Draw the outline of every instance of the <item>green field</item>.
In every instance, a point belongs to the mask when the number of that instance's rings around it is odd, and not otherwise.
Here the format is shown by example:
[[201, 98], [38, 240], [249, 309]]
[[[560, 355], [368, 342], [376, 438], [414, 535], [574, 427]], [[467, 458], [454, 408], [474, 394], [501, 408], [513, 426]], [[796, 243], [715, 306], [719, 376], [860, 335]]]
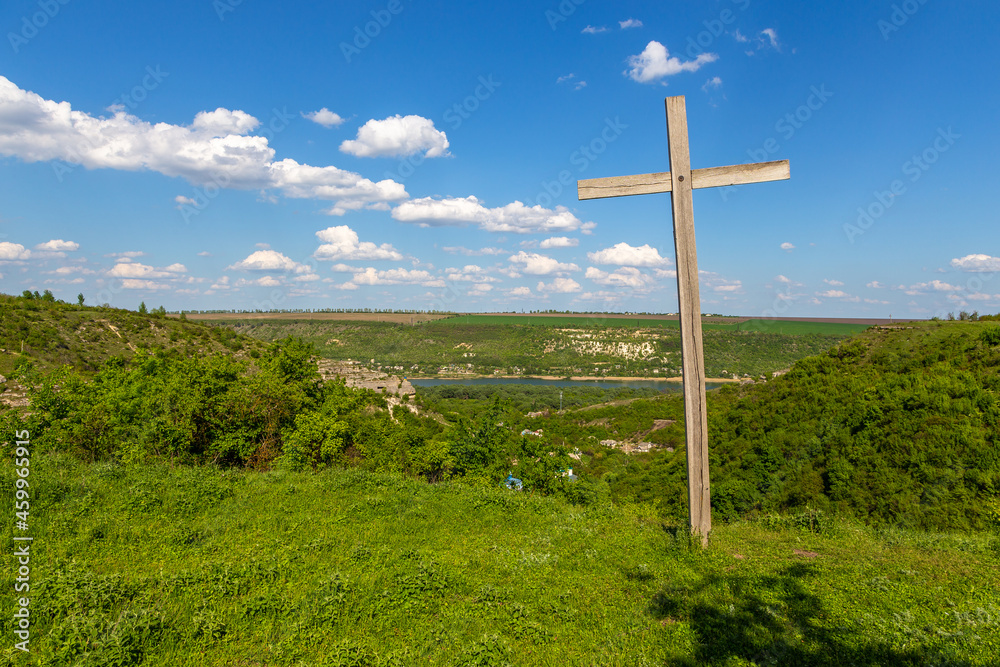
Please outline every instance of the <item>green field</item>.
[[[574, 328], [581, 327], [599, 327], [658, 328], [679, 329], [678, 320], [638, 317], [634, 318], [604, 317], [599, 314], [588, 316], [563, 316], [484, 314], [471, 314], [458, 316], [436, 321], [434, 325], [513, 325]], [[870, 325], [854, 323], [834, 323], [788, 320], [749, 319], [741, 322], [734, 322], [703, 321], [702, 329], [716, 331], [749, 331], [796, 335], [818, 334], [847, 336], [864, 331]]]
[[[661, 523], [650, 506], [595, 504], [585, 507], [505, 489], [439, 484], [357, 470], [264, 473], [162, 464], [122, 466], [109, 462], [86, 464], [65, 456], [36, 455], [32, 462], [31, 654], [13, 649], [12, 595], [3, 597], [1, 665], [298, 666], [442, 666], [831, 665], [993, 665], [1000, 650], [1000, 605], [995, 588], [1000, 572], [997, 536], [877, 530], [808, 513], [718, 526], [707, 550], [690, 549], [675, 525]], [[0, 498], [6, 508], [13, 505], [14, 475], [6, 465], [0, 478]], [[15, 558], [5, 549], [0, 586], [13, 591]]]

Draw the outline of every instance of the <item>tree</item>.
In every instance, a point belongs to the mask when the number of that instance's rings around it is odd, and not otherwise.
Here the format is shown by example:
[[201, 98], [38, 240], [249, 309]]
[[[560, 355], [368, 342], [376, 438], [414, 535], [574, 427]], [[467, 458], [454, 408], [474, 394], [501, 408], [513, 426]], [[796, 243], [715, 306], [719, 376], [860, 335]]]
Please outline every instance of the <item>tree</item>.
[[148, 314], [148, 310], [146, 305], [144, 301], [140, 303], [138, 311], [141, 314]]
[[83, 294], [79, 293], [77, 297], [77, 299], [78, 305], [82, 307], [84, 304], [85, 299]]

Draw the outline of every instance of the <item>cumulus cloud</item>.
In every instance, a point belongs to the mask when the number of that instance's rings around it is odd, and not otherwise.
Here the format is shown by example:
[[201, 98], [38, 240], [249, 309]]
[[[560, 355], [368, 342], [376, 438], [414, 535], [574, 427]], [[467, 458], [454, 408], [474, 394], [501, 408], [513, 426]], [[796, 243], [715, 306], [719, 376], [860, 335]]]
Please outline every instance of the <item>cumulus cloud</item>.
[[512, 264], [518, 265], [517, 270], [530, 275], [546, 275], [564, 273], [574, 271], [578, 271], [579, 267], [575, 264], [569, 263], [561, 263], [550, 257], [536, 253], [530, 253], [521, 251], [515, 255], [510, 256], [508, 259]]
[[34, 247], [34, 250], [52, 253], [59, 253], [72, 252], [78, 250], [80, 246], [75, 242], [58, 239], [54, 239], [44, 243], [38, 244]]
[[445, 133], [436, 129], [432, 120], [414, 115], [402, 116], [397, 115], [381, 120], [370, 120], [358, 130], [357, 139], [344, 141], [339, 150], [360, 157], [402, 157], [422, 153], [428, 158], [447, 156], [449, 144]]
[[5, 241], [0, 243], [0, 261], [18, 261], [30, 259], [31, 251], [20, 244]]
[[529, 297], [533, 296], [533, 295], [529, 287], [522, 286], [520, 287], [512, 288], [505, 293], [511, 297]]
[[311, 121], [324, 127], [329, 128], [341, 125], [345, 120], [337, 114], [324, 107], [320, 110], [307, 113], [302, 113], [303, 117]]
[[227, 270], [234, 270], [260, 272], [287, 272], [299, 274], [311, 273], [311, 269], [307, 266], [298, 263], [279, 252], [272, 250], [258, 250], [239, 262], [227, 267]]
[[824, 279], [823, 282], [831, 286], [836, 287], [843, 286], [844, 284], [843, 282], [835, 279]]
[[529, 207], [518, 201], [496, 208], [485, 208], [474, 195], [464, 198], [453, 198], [437, 199], [426, 197], [404, 202], [392, 210], [392, 217], [401, 222], [418, 224], [423, 227], [438, 226], [464, 226], [473, 223], [485, 231], [507, 233], [530, 233], [586, 231], [593, 229], [595, 223], [583, 223], [564, 207], [559, 206], [554, 209], [547, 209], [537, 205]]
[[619, 21], [620, 29], [624, 30], [629, 29], [642, 27], [643, 25], [642, 21], [632, 18], [623, 21]]
[[775, 49], [779, 49], [779, 43], [776, 31], [772, 28], [768, 28], [760, 31], [761, 43], [768, 44]]
[[[266, 137], [248, 134], [261, 125], [258, 120], [242, 111], [223, 109], [199, 112], [189, 126], [145, 122], [118, 107], [109, 119], [73, 110], [69, 102], [56, 102], [20, 88], [0, 75], [0, 155], [15, 156], [26, 162], [59, 160], [93, 169], [105, 168], [132, 171], [149, 170], [171, 177], [182, 177], [195, 186], [212, 186], [245, 190], [278, 190], [286, 196], [335, 202], [328, 212], [338, 215], [361, 208], [388, 208], [389, 204], [408, 198], [404, 186], [392, 180], [373, 182], [355, 173], [332, 167], [313, 167], [288, 159], [277, 161]], [[187, 200], [174, 199], [180, 206], [189, 205]]]
[[605, 32], [609, 29], [603, 26], [597, 27], [588, 25], [583, 29], [582, 28], [581, 33], [586, 34], [597, 34]]
[[958, 292], [963, 291], [962, 287], [953, 285], [936, 279], [935, 280], [915, 284], [908, 287], [903, 287], [904, 291], [907, 295], [915, 295], [924, 294], [930, 291], [937, 292]]
[[787, 252], [790, 252], [796, 248], [792, 243], [788, 242], [785, 242], [780, 245], [780, 249], [781, 249]]
[[656, 286], [656, 280], [651, 276], [645, 274], [635, 267], [622, 267], [612, 272], [606, 272], [594, 267], [588, 267], [584, 276], [599, 285], [626, 288], [639, 292], [645, 292]]
[[719, 58], [715, 53], [705, 53], [698, 55], [696, 59], [688, 61], [682, 61], [677, 57], [670, 57], [668, 50], [664, 45], [654, 40], [649, 42], [642, 54], [630, 56], [627, 61], [630, 68], [624, 73], [638, 83], [652, 83], [677, 74], [681, 72], [692, 72], [696, 71], [706, 64], [713, 62]]
[[398, 261], [403, 259], [403, 255], [396, 250], [392, 245], [385, 243], [377, 246], [374, 242], [360, 242], [358, 234], [347, 225], [332, 227], [316, 232], [316, 236], [324, 243], [315, 251], [314, 257], [321, 260], [385, 260]]
[[577, 247], [579, 244], [579, 239], [564, 237], [551, 237], [540, 242], [539, 247], [542, 249], [560, 248]]
[[355, 285], [384, 285], [417, 284], [430, 287], [440, 287], [445, 285], [443, 281], [424, 270], [410, 270], [399, 268], [379, 271], [371, 266], [357, 271], [349, 282]]
[[660, 256], [658, 250], [647, 244], [637, 247], [621, 242], [611, 247], [595, 252], [589, 252], [587, 256], [593, 262], [597, 264], [642, 267], [650, 267], [663, 266], [669, 264], [669, 260]]
[[962, 271], [971, 272], [1000, 272], [1000, 258], [994, 257], [984, 254], [971, 254], [960, 258], [952, 259], [950, 264], [954, 268]]
[[136, 262], [121, 260], [108, 270], [107, 274], [112, 277], [131, 279], [149, 279], [178, 278], [180, 274], [185, 273], [187, 270], [183, 264], [176, 263], [164, 268], [156, 268]]
[[568, 278], [556, 277], [552, 282], [547, 284], [541, 281], [536, 285], [536, 290], [543, 293], [547, 292], [556, 293], [573, 293], [581, 291], [581, 286], [575, 280]]
[[467, 265], [460, 269], [456, 268], [445, 269], [445, 273], [448, 280], [458, 282], [469, 282], [484, 283], [499, 282], [499, 279], [489, 275], [487, 270], [477, 265]]
[[878, 281], [872, 281], [868, 283], [867, 282], [866, 287], [873, 289], [882, 289], [886, 287], [886, 286], [882, 284]]

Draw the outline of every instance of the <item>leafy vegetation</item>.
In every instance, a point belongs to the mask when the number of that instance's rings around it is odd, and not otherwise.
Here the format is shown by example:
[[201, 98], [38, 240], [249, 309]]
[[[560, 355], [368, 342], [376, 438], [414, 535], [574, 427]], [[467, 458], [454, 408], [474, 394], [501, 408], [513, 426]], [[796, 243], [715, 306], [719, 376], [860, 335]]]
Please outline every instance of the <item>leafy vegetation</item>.
[[[648, 506], [600, 503], [583, 509], [549, 497], [453, 484], [430, 485], [395, 474], [333, 469], [320, 472], [253, 471], [154, 464], [85, 463], [65, 455], [35, 455], [32, 464], [32, 493], [31, 654], [23, 655], [8, 642], [0, 650], [1, 665], [338, 665], [408, 666], [413, 665], [831, 665], [993, 665], [1000, 648], [1000, 607], [994, 591], [1000, 563], [997, 536], [874, 530], [846, 522], [768, 518], [718, 527], [707, 550], [691, 550], [671, 525], [662, 524]], [[13, 504], [13, 471], [5, 465], [0, 474], [0, 503]], [[13, 590], [16, 559], [5, 549], [0, 586]], [[0, 633], [13, 637], [10, 596], [5, 596]]]
[[[680, 375], [680, 340], [676, 322], [650, 320], [654, 328], [634, 328], [627, 320], [609, 319], [599, 323], [582, 318], [571, 318], [570, 329], [560, 324], [560, 318], [543, 318], [550, 326], [519, 325], [520, 318], [491, 316], [504, 322], [467, 325], [462, 318], [424, 323], [417, 326], [390, 323], [293, 320], [228, 320], [220, 324], [257, 339], [271, 341], [294, 335], [314, 344], [324, 358], [360, 360], [383, 371], [415, 376], [454, 375], [513, 375], [667, 377]], [[846, 330], [836, 333], [799, 333], [805, 323], [791, 323], [798, 328], [795, 334], [776, 332], [773, 323], [767, 323], [770, 329], [738, 328], [734, 324], [704, 331], [706, 370], [710, 377], [750, 376], [756, 377], [787, 368], [798, 359], [824, 351], [850, 334]]]

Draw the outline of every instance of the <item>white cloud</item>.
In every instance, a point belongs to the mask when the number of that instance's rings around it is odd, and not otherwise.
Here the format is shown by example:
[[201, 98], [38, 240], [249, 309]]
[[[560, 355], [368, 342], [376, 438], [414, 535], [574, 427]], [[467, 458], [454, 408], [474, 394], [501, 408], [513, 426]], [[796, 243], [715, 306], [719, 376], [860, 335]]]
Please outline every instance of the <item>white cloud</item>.
[[75, 242], [58, 239], [54, 239], [43, 243], [39, 244], [34, 247], [34, 250], [52, 253], [62, 253], [75, 251], [79, 249], [79, 244]]
[[593, 262], [597, 264], [628, 266], [652, 267], [668, 265], [671, 261], [660, 256], [658, 250], [647, 244], [637, 247], [621, 242], [612, 247], [595, 252], [590, 252], [586, 255]]
[[340, 147], [340, 151], [360, 157], [403, 157], [423, 152], [426, 158], [447, 156], [449, 144], [445, 133], [436, 129], [432, 120], [414, 115], [403, 116], [397, 115], [381, 120], [370, 120], [358, 130], [357, 139], [344, 141]]
[[[375, 183], [356, 174], [333, 167], [313, 167], [288, 159], [275, 162], [275, 150], [269, 146], [267, 137], [247, 134], [261, 124], [246, 112], [223, 109], [198, 113], [190, 126], [145, 122], [119, 108], [111, 118], [97, 118], [81, 111], [74, 111], [69, 103], [47, 100], [32, 92], [23, 90], [0, 75], [0, 155], [16, 156], [26, 162], [61, 160], [91, 169], [105, 168], [130, 171], [150, 170], [171, 177], [182, 177], [194, 185], [247, 190], [278, 189], [287, 197], [333, 201], [332, 214], [368, 207], [386, 209], [390, 203], [408, 198], [404, 186], [389, 179]], [[185, 201], [175, 199], [179, 206], [190, 205]]]
[[329, 128], [341, 125], [345, 120], [337, 114], [324, 107], [320, 110], [307, 113], [302, 113], [303, 117], [324, 127]]
[[710, 90], [717, 89], [722, 86], [722, 80], [718, 75], [706, 81], [706, 82], [702, 87], [703, 92], [707, 92]]
[[581, 286], [574, 280], [568, 278], [557, 277], [552, 282], [547, 284], [541, 281], [536, 285], [536, 290], [540, 292], [565, 293], [572, 293], [581, 291]]
[[620, 28], [623, 30], [642, 27], [643, 25], [642, 21], [630, 18], [624, 21], [619, 21]]
[[788, 242], [785, 242], [780, 245], [780, 249], [781, 249], [787, 252], [790, 252], [796, 248], [792, 243]]
[[586, 292], [577, 297], [578, 300], [589, 301], [603, 301], [609, 303], [620, 302], [623, 296], [621, 292], [602, 291], [592, 292]]
[[954, 268], [962, 271], [971, 272], [1000, 272], [1000, 258], [984, 254], [971, 254], [960, 258], [952, 259], [950, 264]]
[[279, 252], [272, 250], [258, 250], [239, 262], [227, 267], [227, 270], [254, 271], [287, 272], [299, 274], [311, 273], [310, 268], [296, 262]]
[[[762, 37], [761, 42], [768, 44], [775, 49], [779, 49], [779, 43], [776, 31], [772, 28], [768, 28], [761, 31], [760, 34]], [[767, 39], [766, 43], [763, 38]]]
[[212, 112], [204, 111], [197, 113], [190, 129], [214, 137], [223, 137], [229, 135], [245, 135], [252, 131], [260, 125], [259, 120], [240, 110], [229, 110], [221, 107]]
[[491, 247], [485, 247], [477, 250], [466, 248], [462, 246], [449, 246], [441, 248], [443, 251], [452, 254], [461, 254], [467, 256], [498, 255], [505, 254], [507, 251], [501, 248]]
[[631, 69], [624, 72], [628, 76], [639, 83], [650, 83], [684, 71], [691, 72], [697, 71], [705, 64], [713, 62], [719, 57], [712, 53], [699, 54], [695, 60], [683, 61], [676, 57], [670, 57], [668, 51], [664, 45], [656, 41], [651, 41], [642, 53], [628, 57], [628, 64]]
[[177, 204], [177, 209], [182, 210], [184, 206], [194, 206], [198, 203], [195, 199], [187, 197], [183, 195], [178, 195], [173, 199]]
[[963, 291], [962, 287], [953, 285], [936, 279], [928, 282], [919, 283], [906, 287], [902, 287], [907, 295], [914, 295], [923, 294], [929, 291], [942, 292], [958, 292]]
[[865, 298], [864, 303], [876, 305], [887, 305], [890, 303], [889, 301], [873, 299]]
[[0, 243], [0, 261], [17, 261], [30, 259], [31, 251], [26, 249], [23, 245], [5, 241]]
[[564, 82], [573, 80], [576, 76], [573, 72], [569, 74], [564, 76], [557, 77], [557, 83], [562, 83]]
[[211, 257], [212, 255], [213, 254], [207, 251], [202, 251], [197, 253], [197, 256], [202, 257]]
[[410, 270], [399, 268], [380, 271], [372, 267], [367, 267], [356, 272], [349, 282], [355, 285], [383, 285], [416, 284], [431, 287], [437, 287], [444, 286], [444, 282], [423, 270]]
[[601, 270], [594, 267], [588, 267], [584, 276], [599, 285], [626, 288], [639, 292], [645, 292], [656, 286], [656, 280], [652, 277], [641, 272], [637, 267], [622, 267], [610, 273]]
[[824, 279], [823, 282], [831, 286], [837, 287], [842, 286], [845, 284], [841, 281], [834, 279]]
[[120, 260], [128, 261], [135, 258], [145, 256], [146, 253], [143, 251], [124, 251], [126, 252], [114, 253], [109, 253], [104, 255], [105, 257], [116, 258]]
[[588, 25], [583, 30], [582, 28], [581, 33], [586, 34], [597, 34], [605, 32], [609, 29], [603, 26], [599, 27], [596, 27]]
[[536, 253], [530, 253], [521, 251], [515, 255], [510, 256], [508, 259], [511, 263], [519, 265], [518, 270], [530, 275], [546, 275], [578, 271], [579, 267], [575, 264], [569, 263], [561, 263], [550, 257]]
[[314, 257], [321, 260], [385, 260], [398, 261], [403, 259], [403, 255], [394, 249], [392, 245], [385, 243], [378, 246], [372, 242], [360, 242], [357, 233], [347, 225], [332, 227], [316, 232], [316, 236], [324, 243], [315, 251]]
[[583, 223], [564, 207], [559, 206], [554, 209], [547, 209], [537, 205], [530, 208], [519, 201], [497, 208], [485, 208], [474, 195], [464, 198], [435, 199], [428, 197], [411, 200], [398, 205], [392, 212], [392, 217], [400, 222], [415, 223], [423, 227], [438, 226], [463, 226], [476, 223], [484, 231], [507, 233], [530, 233], [586, 231], [594, 227], [594, 223]]
[[973, 293], [965, 296], [968, 300], [973, 301], [979, 301], [1000, 302], [1000, 294], [991, 295], [984, 293]]
[[107, 275], [118, 278], [144, 279], [165, 278], [176, 279], [182, 277], [178, 274], [186, 273], [188, 269], [182, 264], [176, 263], [163, 268], [157, 268], [127, 259], [120, 259], [112, 268], [108, 270]]
[[509, 290], [505, 293], [511, 297], [529, 297], [533, 296], [533, 295], [529, 287], [520, 286]]
[[579, 239], [564, 237], [552, 237], [542, 241], [539, 245], [540, 249], [560, 248], [577, 247], [579, 244]]
[[866, 284], [866, 287], [873, 289], [882, 289], [886, 287], [886, 286], [882, 284], [878, 281], [873, 281]]
[[471, 282], [482, 283], [499, 282], [499, 279], [488, 275], [488, 271], [477, 265], [466, 265], [461, 269], [455, 268], [445, 269], [446, 279], [457, 282]]
[[141, 279], [128, 278], [121, 281], [121, 287], [125, 289], [146, 290], [161, 290], [170, 289], [170, 285], [149, 280]]
[[816, 296], [824, 298], [839, 299], [846, 301], [856, 303], [861, 301], [860, 297], [853, 296], [841, 290], [828, 290], [823, 292], [817, 292]]
[[750, 41], [749, 38], [742, 34], [738, 28], [733, 34], [734, 39], [739, 43], [746, 43]]

